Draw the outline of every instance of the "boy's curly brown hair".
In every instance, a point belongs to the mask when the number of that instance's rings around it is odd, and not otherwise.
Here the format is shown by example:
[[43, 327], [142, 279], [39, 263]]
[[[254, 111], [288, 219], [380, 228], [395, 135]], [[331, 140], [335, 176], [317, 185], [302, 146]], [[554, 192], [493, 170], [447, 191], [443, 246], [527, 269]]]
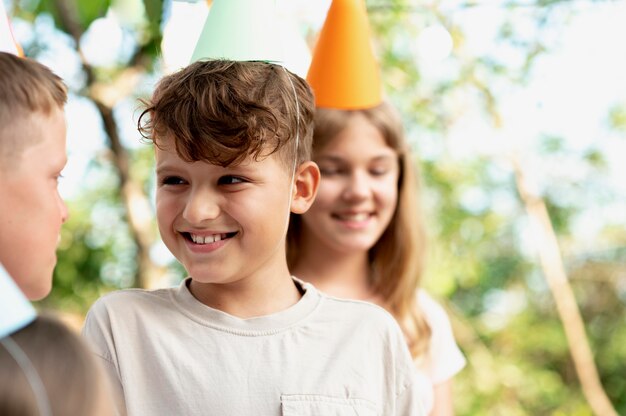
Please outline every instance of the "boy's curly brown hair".
[[[295, 159], [299, 163], [310, 159], [314, 110], [313, 93], [305, 80], [277, 65], [263, 62], [243, 62], [223, 60], [211, 60], [196, 62], [173, 74], [164, 77], [158, 84], [151, 99], [143, 102], [146, 107], [139, 118], [138, 128], [143, 137], [159, 146], [159, 141], [165, 138], [173, 138], [179, 156], [189, 162], [204, 161], [225, 167], [238, 164], [251, 155], [256, 160], [278, 151], [285, 166], [292, 168]], [[299, 133], [298, 155], [294, 154], [295, 144], [285, 146], [295, 140], [298, 127]], [[299, 121], [295, 112], [299, 108]], [[294, 94], [294, 88], [297, 95], [298, 105]]]

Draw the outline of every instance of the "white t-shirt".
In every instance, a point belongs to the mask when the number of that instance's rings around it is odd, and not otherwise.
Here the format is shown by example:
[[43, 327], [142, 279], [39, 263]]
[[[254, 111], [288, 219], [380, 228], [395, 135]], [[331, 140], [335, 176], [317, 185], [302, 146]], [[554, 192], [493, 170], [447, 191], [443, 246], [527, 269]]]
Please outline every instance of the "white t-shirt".
[[118, 407], [126, 407], [128, 415], [185, 415], [287, 415], [423, 415], [421, 400], [415, 384], [415, 372], [402, 334], [393, 317], [381, 308], [364, 302], [337, 299], [321, 294], [311, 284], [295, 281], [305, 292], [300, 301], [288, 309], [271, 315], [248, 319], [241, 319], [201, 304], [188, 290], [187, 279], [177, 288], [148, 291], [133, 289], [111, 293], [97, 301], [88, 314], [83, 333], [103, 362], [122, 400]]
[[455, 340], [449, 319], [444, 309], [422, 289], [418, 293], [418, 301], [432, 330], [429, 354], [417, 362], [417, 381], [424, 406], [424, 410], [428, 413], [432, 410], [434, 403], [434, 387], [438, 384], [445, 382], [458, 373], [465, 366], [466, 361]]

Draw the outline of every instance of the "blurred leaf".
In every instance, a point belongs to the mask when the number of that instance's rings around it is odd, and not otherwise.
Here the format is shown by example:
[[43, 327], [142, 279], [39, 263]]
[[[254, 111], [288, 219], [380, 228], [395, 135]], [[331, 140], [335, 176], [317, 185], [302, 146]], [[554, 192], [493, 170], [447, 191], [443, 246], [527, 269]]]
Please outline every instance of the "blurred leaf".
[[622, 131], [626, 131], [626, 105], [620, 104], [621, 105], [616, 105], [611, 108], [609, 112], [609, 126], [616, 130]]
[[98, 18], [105, 16], [111, 3], [110, 0], [81, 0], [72, 2], [76, 5], [79, 21], [84, 31], [87, 30], [91, 23]]
[[40, 0], [35, 10], [36, 14], [45, 13], [49, 13], [54, 17], [56, 25], [63, 30], [68, 30], [69, 28], [65, 27], [59, 17], [59, 7], [64, 7], [75, 17], [76, 21], [80, 28], [81, 32], [85, 32], [89, 27], [92, 22], [98, 18], [105, 16], [110, 5], [110, 0]]
[[564, 144], [564, 140], [562, 137], [552, 136], [544, 136], [541, 141], [541, 151], [545, 154], [551, 154], [558, 153], [564, 150], [565, 146]]
[[150, 30], [153, 38], [159, 38], [163, 12], [163, 0], [143, 0], [145, 8], [146, 13], [148, 18]]
[[583, 156], [585, 160], [595, 168], [607, 168], [607, 162], [605, 157], [602, 152], [598, 149], [589, 149]]

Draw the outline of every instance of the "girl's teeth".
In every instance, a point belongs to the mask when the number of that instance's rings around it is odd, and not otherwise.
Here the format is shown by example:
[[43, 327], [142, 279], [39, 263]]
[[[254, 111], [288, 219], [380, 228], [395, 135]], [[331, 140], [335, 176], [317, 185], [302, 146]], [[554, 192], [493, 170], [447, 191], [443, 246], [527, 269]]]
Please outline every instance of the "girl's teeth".
[[192, 234], [190, 234], [191, 236], [192, 241], [197, 244], [207, 244], [215, 242], [220, 241], [226, 238], [226, 234], [220, 234], [205, 236], [200, 236]]
[[343, 215], [341, 218], [348, 221], [364, 221], [368, 219], [369, 215], [365, 213], [360, 213], [362, 214], [347, 215]]

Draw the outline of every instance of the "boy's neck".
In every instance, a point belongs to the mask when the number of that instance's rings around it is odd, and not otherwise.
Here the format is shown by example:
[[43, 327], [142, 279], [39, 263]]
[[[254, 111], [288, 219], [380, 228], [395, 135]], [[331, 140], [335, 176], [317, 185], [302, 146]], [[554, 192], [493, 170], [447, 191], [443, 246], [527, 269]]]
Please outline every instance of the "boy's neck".
[[192, 279], [189, 288], [194, 297], [204, 304], [210, 307], [240, 318], [244, 319], [269, 315], [287, 309], [297, 303], [301, 299], [301, 294], [287, 270], [286, 271], [282, 273], [264, 276], [251, 276], [231, 283], [219, 284], [201, 283]]

